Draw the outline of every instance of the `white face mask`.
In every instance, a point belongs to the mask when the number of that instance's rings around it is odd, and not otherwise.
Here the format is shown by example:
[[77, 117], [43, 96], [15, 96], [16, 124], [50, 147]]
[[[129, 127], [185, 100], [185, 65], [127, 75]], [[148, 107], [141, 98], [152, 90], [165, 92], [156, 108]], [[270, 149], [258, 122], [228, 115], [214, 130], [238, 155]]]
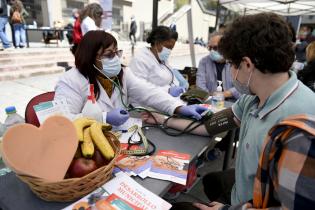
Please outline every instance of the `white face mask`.
[[117, 76], [120, 73], [121, 69], [121, 64], [120, 60], [118, 56], [116, 56], [112, 58], [104, 58], [100, 60], [102, 63], [102, 70], [105, 75], [110, 78]]
[[237, 91], [242, 94], [250, 95], [254, 95], [251, 91], [249, 85], [251, 78], [252, 74], [252, 70], [251, 72], [248, 80], [246, 85], [243, 84], [237, 80], [237, 77], [240, 70], [240, 66], [237, 70], [237, 72], [235, 77], [232, 82]]
[[163, 46], [162, 51], [160, 52], [158, 52], [158, 56], [161, 61], [166, 62], [168, 59], [171, 53], [171, 50]]

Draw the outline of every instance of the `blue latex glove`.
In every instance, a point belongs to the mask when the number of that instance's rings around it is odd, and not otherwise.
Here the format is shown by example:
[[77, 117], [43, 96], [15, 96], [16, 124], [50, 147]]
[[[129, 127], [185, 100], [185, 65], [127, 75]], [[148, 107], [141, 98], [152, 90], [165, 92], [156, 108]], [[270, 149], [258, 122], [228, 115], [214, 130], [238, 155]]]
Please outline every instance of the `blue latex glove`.
[[185, 92], [185, 89], [183, 87], [177, 86], [171, 86], [169, 89], [169, 94], [173, 96], [174, 97], [178, 97], [181, 93]]
[[119, 126], [126, 122], [127, 121], [129, 117], [129, 113], [126, 111], [120, 108], [118, 108], [108, 112], [107, 111], [106, 122], [108, 123], [115, 126]]
[[179, 86], [182, 87], [186, 88], [185, 89], [186, 91], [189, 87], [189, 83], [188, 82], [180, 72], [180, 70], [176, 69], [172, 69], [172, 71], [174, 75], [179, 82]]
[[184, 116], [194, 118], [198, 120], [200, 120], [202, 118], [201, 113], [202, 113], [207, 110], [208, 110], [207, 108], [196, 104], [194, 105], [182, 106], [178, 109], [178, 113]]

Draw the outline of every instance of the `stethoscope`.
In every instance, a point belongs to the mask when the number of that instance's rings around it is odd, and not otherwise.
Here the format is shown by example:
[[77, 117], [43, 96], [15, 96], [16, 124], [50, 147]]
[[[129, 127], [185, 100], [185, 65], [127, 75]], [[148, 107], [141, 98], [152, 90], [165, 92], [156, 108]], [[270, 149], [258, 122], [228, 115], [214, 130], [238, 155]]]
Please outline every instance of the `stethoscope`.
[[159, 64], [161, 64], [166, 67], [171, 74], [171, 76], [172, 78], [170, 83], [169, 84], [171, 87], [172, 85], [176, 86], [174, 82], [174, 76], [175, 78], [173, 71], [164, 63], [166, 62], [160, 61], [159, 61], [153, 53], [152, 50], [150, 50], [156, 59]]
[[118, 89], [120, 96], [121, 101], [123, 106], [127, 109], [127, 112], [130, 108], [128, 104], [127, 106], [127, 104], [123, 99], [123, 95], [124, 95], [121, 84], [120, 83], [118, 79], [117, 78], [117, 83], [112, 79], [110, 78], [101, 70], [94, 64], [93, 63], [94, 68], [103, 76], [105, 77], [112, 82], [114, 86]]
[[174, 76], [175, 78], [173, 71], [163, 62], [160, 63], [165, 66], [169, 71], [171, 74], [172, 78], [170, 83], [169, 84], [171, 87], [172, 85], [176, 86], [174, 82]]
[[[155, 152], [156, 148], [156, 147], [153, 142], [152, 142], [143, 135], [141, 128], [139, 129], [141, 130], [136, 129], [133, 133], [128, 139], [128, 146], [127, 150], [123, 151], [125, 154], [142, 156], [145, 155], [151, 155]], [[110, 80], [118, 90], [120, 95], [121, 102], [128, 112], [131, 111], [143, 110], [148, 111], [144, 108], [137, 108], [127, 105], [128, 104], [124, 102], [123, 97], [123, 91], [120, 83], [118, 79], [117, 82], [117, 83], [112, 79], [105, 75], [103, 71], [98, 68], [95, 64], [93, 64], [94, 68], [103, 76]], [[144, 149], [132, 150], [128, 150], [134, 145], [141, 145], [142, 143], [145, 144], [146, 142], [146, 148]], [[132, 136], [134, 136], [137, 132], [140, 137], [140, 141], [135, 142], [133, 141], [132, 140]], [[151, 150], [149, 150], [149, 145], [151, 146]]]

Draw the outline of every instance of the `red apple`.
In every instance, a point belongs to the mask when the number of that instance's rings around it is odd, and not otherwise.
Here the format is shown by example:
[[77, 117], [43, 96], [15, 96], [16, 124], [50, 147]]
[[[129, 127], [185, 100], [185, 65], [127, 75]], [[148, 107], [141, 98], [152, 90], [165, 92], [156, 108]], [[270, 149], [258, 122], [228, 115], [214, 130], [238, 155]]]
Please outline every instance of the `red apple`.
[[83, 158], [79, 158], [73, 160], [71, 165], [70, 166], [69, 171], [70, 177], [80, 177], [84, 176], [89, 173], [97, 169], [96, 163], [94, 160], [90, 159]]
[[96, 149], [92, 158], [96, 163], [96, 164], [98, 168], [105, 165], [107, 162], [105, 158], [103, 156], [100, 151]]

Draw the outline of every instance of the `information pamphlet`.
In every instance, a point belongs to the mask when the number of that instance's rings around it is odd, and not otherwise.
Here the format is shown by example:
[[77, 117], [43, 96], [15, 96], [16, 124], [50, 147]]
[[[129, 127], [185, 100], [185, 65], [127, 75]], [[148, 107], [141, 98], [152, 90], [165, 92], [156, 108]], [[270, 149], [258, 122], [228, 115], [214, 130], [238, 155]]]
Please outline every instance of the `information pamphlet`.
[[150, 177], [160, 179], [167, 180], [184, 185], [186, 185], [187, 178], [189, 165], [190, 156], [189, 154], [179, 153], [175, 151], [167, 150], [160, 150], [156, 155], [151, 158], [152, 163], [150, 171], [148, 175]]
[[[118, 167], [124, 172], [133, 176], [141, 175], [144, 171], [149, 170], [150, 170], [151, 166], [150, 156], [131, 156], [123, 155], [119, 157], [118, 158], [115, 164]], [[146, 178], [142, 176], [140, 176], [143, 178]]]
[[158, 196], [143, 187], [123, 172], [115, 174], [117, 176], [105, 184], [101, 187], [89, 194], [78, 201], [67, 207], [63, 210], [79, 210], [80, 208], [84, 209], [103, 210], [167, 210], [171, 208], [171, 204], [170, 204]]
[[122, 171], [126, 172], [130, 176], [139, 176], [143, 178], [149, 177], [159, 179], [166, 180], [185, 185], [187, 180], [190, 157], [190, 154], [180, 153], [175, 151], [169, 150], [159, 150], [156, 155], [151, 156], [131, 156], [123, 155], [119, 156], [115, 165]]

